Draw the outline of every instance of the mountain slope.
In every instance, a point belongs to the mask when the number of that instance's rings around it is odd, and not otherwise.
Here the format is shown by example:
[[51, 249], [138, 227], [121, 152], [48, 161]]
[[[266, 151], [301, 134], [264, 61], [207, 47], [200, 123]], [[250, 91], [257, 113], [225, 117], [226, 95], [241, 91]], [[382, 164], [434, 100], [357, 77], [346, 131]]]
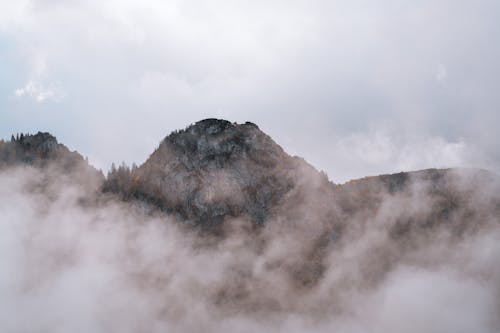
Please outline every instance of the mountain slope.
[[[302, 159], [290, 156], [268, 136], [252, 123], [234, 124], [223, 120], [205, 119], [181, 131], [175, 132], [165, 138], [144, 164], [130, 172], [128, 181], [124, 181], [126, 189], [113, 182], [113, 174], [104, 189], [112, 191], [121, 191], [122, 196], [146, 200], [169, 212], [174, 212], [183, 219], [199, 224], [208, 225], [219, 224], [226, 217], [238, 217], [251, 220], [256, 224], [262, 224], [272, 215], [273, 211], [296, 186], [308, 186], [315, 182], [321, 182], [330, 185], [325, 176], [319, 173]], [[127, 174], [122, 171], [122, 179]], [[306, 182], [303, 177], [310, 178]]]
[[84, 187], [89, 191], [93, 191], [97, 189], [104, 180], [103, 174], [90, 165], [86, 159], [76, 151], [71, 151], [64, 145], [58, 142], [56, 138], [50, 134], [45, 132], [39, 132], [35, 134], [24, 134], [13, 136], [10, 141], [0, 141], [0, 170], [20, 166], [29, 166], [41, 170], [45, 170], [43, 174], [47, 177], [47, 181], [54, 181], [59, 178], [66, 177], [72, 182]]

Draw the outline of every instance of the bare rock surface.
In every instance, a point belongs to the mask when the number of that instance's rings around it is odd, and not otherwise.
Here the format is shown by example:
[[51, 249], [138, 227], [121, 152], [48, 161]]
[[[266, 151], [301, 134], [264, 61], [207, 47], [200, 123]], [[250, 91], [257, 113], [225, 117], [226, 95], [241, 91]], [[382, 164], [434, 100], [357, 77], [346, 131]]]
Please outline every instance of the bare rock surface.
[[[268, 136], [252, 123], [237, 124], [217, 119], [205, 119], [181, 131], [175, 132], [165, 138], [157, 149], [144, 164], [131, 173], [138, 185], [134, 190], [138, 196], [144, 195], [168, 210], [175, 212], [185, 219], [195, 223], [216, 224], [222, 222], [226, 216], [247, 218], [258, 224], [264, 223], [286, 196], [300, 183], [306, 184], [301, 177], [311, 177], [329, 184], [326, 178], [319, 173], [302, 159], [290, 156]], [[304, 171], [310, 172], [308, 176]]]

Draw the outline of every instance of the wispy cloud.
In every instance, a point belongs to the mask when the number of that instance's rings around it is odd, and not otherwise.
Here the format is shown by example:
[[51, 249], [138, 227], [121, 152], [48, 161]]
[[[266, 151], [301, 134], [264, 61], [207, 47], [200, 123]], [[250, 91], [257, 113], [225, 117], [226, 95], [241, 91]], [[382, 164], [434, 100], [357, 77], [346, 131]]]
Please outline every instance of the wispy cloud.
[[52, 84], [47, 87], [44, 86], [38, 82], [29, 80], [24, 87], [19, 88], [14, 91], [14, 95], [19, 98], [26, 97], [32, 99], [38, 103], [42, 103], [50, 101], [57, 102], [62, 98], [62, 93], [58, 85]]

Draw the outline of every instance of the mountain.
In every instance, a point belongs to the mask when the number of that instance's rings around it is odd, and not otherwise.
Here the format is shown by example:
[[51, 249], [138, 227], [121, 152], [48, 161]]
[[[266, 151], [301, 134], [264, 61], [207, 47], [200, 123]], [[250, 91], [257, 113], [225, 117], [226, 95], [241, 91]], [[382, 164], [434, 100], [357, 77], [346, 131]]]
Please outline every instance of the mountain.
[[48, 171], [44, 173], [48, 182], [53, 181], [64, 176], [71, 178], [71, 182], [76, 183], [84, 187], [89, 191], [92, 191], [99, 187], [104, 180], [103, 174], [90, 165], [86, 159], [76, 151], [71, 151], [64, 145], [58, 142], [54, 136], [46, 132], [39, 132], [35, 134], [23, 134], [12, 136], [10, 141], [0, 141], [0, 170], [16, 166], [29, 166]]
[[[81, 216], [90, 216], [90, 231], [106, 216], [112, 221], [131, 220], [124, 229], [158, 215], [154, 221], [180, 222], [167, 225], [188, 231], [189, 243], [195, 253], [204, 253], [228, 261], [221, 269], [223, 278], [214, 280], [206, 290], [209, 304], [219, 311], [230, 313], [277, 313], [333, 311], [350, 299], [350, 291], [378, 286], [390, 274], [402, 267], [441, 267], [444, 263], [461, 265], [460, 250], [473, 240], [497, 230], [500, 225], [500, 178], [491, 172], [475, 169], [432, 169], [368, 177], [336, 185], [303, 159], [289, 155], [253, 123], [238, 124], [216, 119], [206, 119], [169, 134], [142, 165], [130, 168], [124, 165], [113, 167], [106, 178], [90, 166], [80, 154], [70, 151], [48, 133], [18, 136], [7, 142], [0, 141], [0, 170], [15, 169], [34, 169], [38, 187], [49, 188], [40, 193], [49, 197], [72, 195], [67, 189], [76, 184], [88, 194], [86, 200], [76, 200], [78, 206], [72, 210]], [[158, 281], [170, 281], [178, 272], [165, 276], [161, 273], [164, 267], [153, 260], [145, 267], [137, 266], [137, 276], [144, 288], [144, 269], [151, 273], [151, 285], [158, 286]], [[127, 248], [119, 252], [121, 260], [127, 256], [134, 246], [137, 229], [124, 239]], [[138, 256], [126, 261], [134, 269]], [[56, 211], [67, 204], [67, 200], [60, 205], [45, 211]], [[179, 270], [191, 268], [180, 259]], [[43, 206], [47, 202], [36, 195], [36, 202]], [[192, 281], [204, 281], [205, 275], [199, 274]], [[175, 254], [161, 262], [169, 262], [179, 254]], [[49, 189], [52, 183], [62, 184]]]
[[[239, 124], [217, 119], [205, 119], [167, 136], [140, 167], [114, 166], [106, 179], [78, 153], [71, 151], [50, 134], [39, 132], [33, 135], [19, 135], [7, 142], [0, 141], [0, 169], [19, 164], [55, 169], [54, 174], [68, 174], [90, 191], [100, 188], [102, 192], [117, 195], [123, 200], [143, 204], [152, 209], [157, 209], [176, 216], [179, 220], [208, 229], [218, 230], [226, 220], [239, 220], [254, 228], [270, 222], [275, 225], [285, 224], [297, 228], [308, 227], [301, 230], [320, 243], [325, 243], [324, 237], [339, 241], [354, 219], [359, 226], [378, 218], [389, 202], [394, 202], [389, 220], [391, 235], [400, 235], [451, 226], [457, 235], [489, 220], [483, 214], [500, 214], [500, 178], [489, 171], [470, 169], [433, 169], [362, 178], [339, 185], [330, 182], [324, 173], [317, 170], [301, 158], [289, 155], [256, 125], [249, 122]], [[484, 200], [470, 201], [480, 196], [482, 191]]]
[[24, 164], [42, 167], [47, 165], [53, 162], [57, 162], [63, 169], [70, 171], [86, 163], [83, 157], [77, 152], [71, 151], [64, 145], [58, 142], [56, 138], [49, 133], [45, 132], [39, 132], [33, 135], [27, 134], [18, 134], [16, 137], [12, 136], [11, 140], [7, 142], [0, 142], [0, 167], [6, 167], [18, 164]]
[[165, 138], [144, 164], [128, 172], [124, 169], [113, 171], [104, 187], [106, 191], [116, 192], [128, 199], [133, 198], [147, 201], [168, 212], [174, 212], [181, 218], [196, 224], [209, 225], [218, 225], [227, 217], [249, 219], [259, 226], [276, 213], [276, 209], [295, 199], [297, 189], [313, 191], [320, 184], [328, 191], [332, 192], [333, 186], [324, 174], [318, 172], [301, 158], [290, 156], [268, 136], [253, 123], [236, 124], [223, 120], [207, 119], [196, 123], [181, 131], [174, 132]]

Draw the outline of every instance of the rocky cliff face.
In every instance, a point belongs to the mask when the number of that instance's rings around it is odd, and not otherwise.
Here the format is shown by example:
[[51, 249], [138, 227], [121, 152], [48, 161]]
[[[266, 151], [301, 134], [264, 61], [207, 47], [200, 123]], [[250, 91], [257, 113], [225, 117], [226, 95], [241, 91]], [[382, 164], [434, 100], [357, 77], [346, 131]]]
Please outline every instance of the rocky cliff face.
[[258, 225], [264, 223], [283, 202], [296, 186], [306, 186], [312, 183], [300, 178], [309, 176], [312, 182], [321, 182], [330, 185], [325, 176], [319, 173], [302, 159], [290, 156], [268, 136], [253, 123], [237, 124], [215, 119], [206, 119], [166, 137], [157, 149], [145, 163], [131, 173], [134, 184], [127, 192], [137, 198], [145, 198], [167, 211], [174, 212], [183, 219], [198, 224], [208, 225], [219, 224], [227, 217], [247, 219]]

